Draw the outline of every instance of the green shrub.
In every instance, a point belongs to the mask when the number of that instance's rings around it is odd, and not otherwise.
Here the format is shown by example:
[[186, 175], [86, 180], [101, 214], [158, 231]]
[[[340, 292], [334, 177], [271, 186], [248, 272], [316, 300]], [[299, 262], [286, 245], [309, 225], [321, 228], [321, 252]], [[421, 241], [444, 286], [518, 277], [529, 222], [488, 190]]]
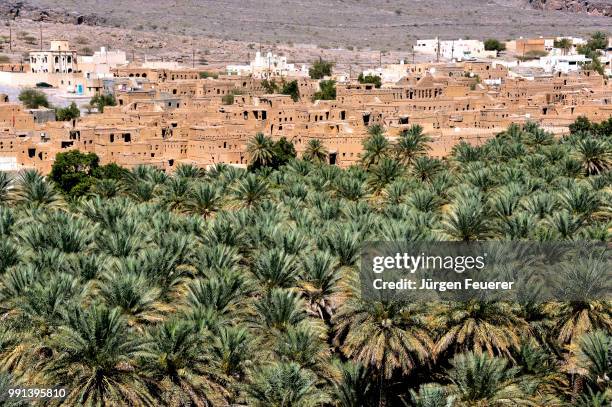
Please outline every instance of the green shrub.
[[34, 89], [23, 89], [19, 95], [18, 99], [23, 103], [26, 108], [33, 109], [41, 107], [49, 107], [50, 105], [46, 95], [42, 92]]

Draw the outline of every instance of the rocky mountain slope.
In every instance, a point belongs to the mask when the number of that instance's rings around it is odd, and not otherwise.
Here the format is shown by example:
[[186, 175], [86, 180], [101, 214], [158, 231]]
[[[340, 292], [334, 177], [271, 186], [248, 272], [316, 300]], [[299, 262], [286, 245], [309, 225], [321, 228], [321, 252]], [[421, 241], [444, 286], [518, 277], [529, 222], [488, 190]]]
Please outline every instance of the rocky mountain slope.
[[559, 11], [579, 13], [585, 13], [594, 16], [601, 16], [612, 17], [612, 0], [598, 0], [594, 1], [586, 0], [528, 0], [528, 4], [532, 7], [536, 9], [550, 11]]

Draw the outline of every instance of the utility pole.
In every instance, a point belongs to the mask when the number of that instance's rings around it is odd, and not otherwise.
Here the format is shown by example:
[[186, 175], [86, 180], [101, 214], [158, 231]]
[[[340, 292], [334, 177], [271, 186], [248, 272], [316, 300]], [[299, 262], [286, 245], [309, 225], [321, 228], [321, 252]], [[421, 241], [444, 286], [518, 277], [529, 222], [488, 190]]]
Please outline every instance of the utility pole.
[[41, 21], [39, 28], [40, 26], [40, 51], [44, 50], [43, 49], [43, 45], [42, 40], [43, 42], [42, 27], [42, 23]]
[[379, 66], [382, 70], [382, 51], [380, 51], [379, 54]]
[[193, 38], [192, 40], [192, 68], [195, 68], [195, 50], [193, 42]]
[[437, 57], [436, 58], [436, 62], [439, 62], [440, 54], [440, 42], [439, 38], [437, 38], [437, 42], [436, 53]]
[[11, 53], [12, 51], [12, 25], [10, 19], [9, 20], [9, 49]]

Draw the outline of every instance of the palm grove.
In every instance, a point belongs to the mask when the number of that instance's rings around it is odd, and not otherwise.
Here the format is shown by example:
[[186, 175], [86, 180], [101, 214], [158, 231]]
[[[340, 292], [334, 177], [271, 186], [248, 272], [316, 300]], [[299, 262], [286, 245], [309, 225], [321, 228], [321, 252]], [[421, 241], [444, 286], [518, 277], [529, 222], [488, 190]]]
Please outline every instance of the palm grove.
[[[63, 157], [49, 178], [29, 169], [12, 178], [0, 172], [0, 398], [12, 387], [59, 387], [67, 389], [67, 399], [45, 401], [47, 405], [290, 406], [609, 406], [612, 355], [611, 302], [601, 301], [534, 304], [466, 302], [422, 305], [370, 301], [361, 297], [358, 278], [360, 244], [366, 240], [611, 240], [612, 120], [597, 125], [582, 118], [571, 127], [572, 134], [558, 140], [535, 124], [514, 125], [479, 148], [462, 142], [445, 161], [428, 157], [428, 137], [419, 126], [412, 126], [391, 145], [380, 126], [372, 126], [359, 164], [343, 170], [325, 163], [328, 154], [320, 140], [311, 140], [302, 160], [296, 158], [290, 142], [277, 143], [260, 134], [247, 145], [252, 165], [249, 171], [219, 164], [207, 171], [183, 164], [170, 175], [144, 165], [131, 170], [97, 165], [97, 157]], [[5, 400], [3, 405], [28, 405], [28, 401]]]

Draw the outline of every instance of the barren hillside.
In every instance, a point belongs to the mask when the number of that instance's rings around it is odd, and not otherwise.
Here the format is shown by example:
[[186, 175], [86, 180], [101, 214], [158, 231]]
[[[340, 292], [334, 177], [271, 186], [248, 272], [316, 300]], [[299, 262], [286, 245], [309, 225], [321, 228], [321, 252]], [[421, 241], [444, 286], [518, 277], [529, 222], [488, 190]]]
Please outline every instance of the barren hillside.
[[16, 5], [21, 11], [20, 17], [40, 18], [49, 21], [100, 25], [154, 32], [268, 43], [313, 43], [325, 47], [351, 46], [360, 48], [393, 49], [407, 49], [414, 39], [438, 35], [442, 37], [497, 37], [501, 39], [523, 35], [584, 34], [598, 29], [609, 30], [612, 20], [608, 17], [588, 14], [590, 9], [565, 6], [576, 3], [609, 4], [611, 0], [600, 0], [593, 2], [562, 0], [315, 0], [304, 1], [258, 0], [183, 0], [165, 1], [155, 0], [107, 1], [91, 0], [0, 0], [0, 5]]

